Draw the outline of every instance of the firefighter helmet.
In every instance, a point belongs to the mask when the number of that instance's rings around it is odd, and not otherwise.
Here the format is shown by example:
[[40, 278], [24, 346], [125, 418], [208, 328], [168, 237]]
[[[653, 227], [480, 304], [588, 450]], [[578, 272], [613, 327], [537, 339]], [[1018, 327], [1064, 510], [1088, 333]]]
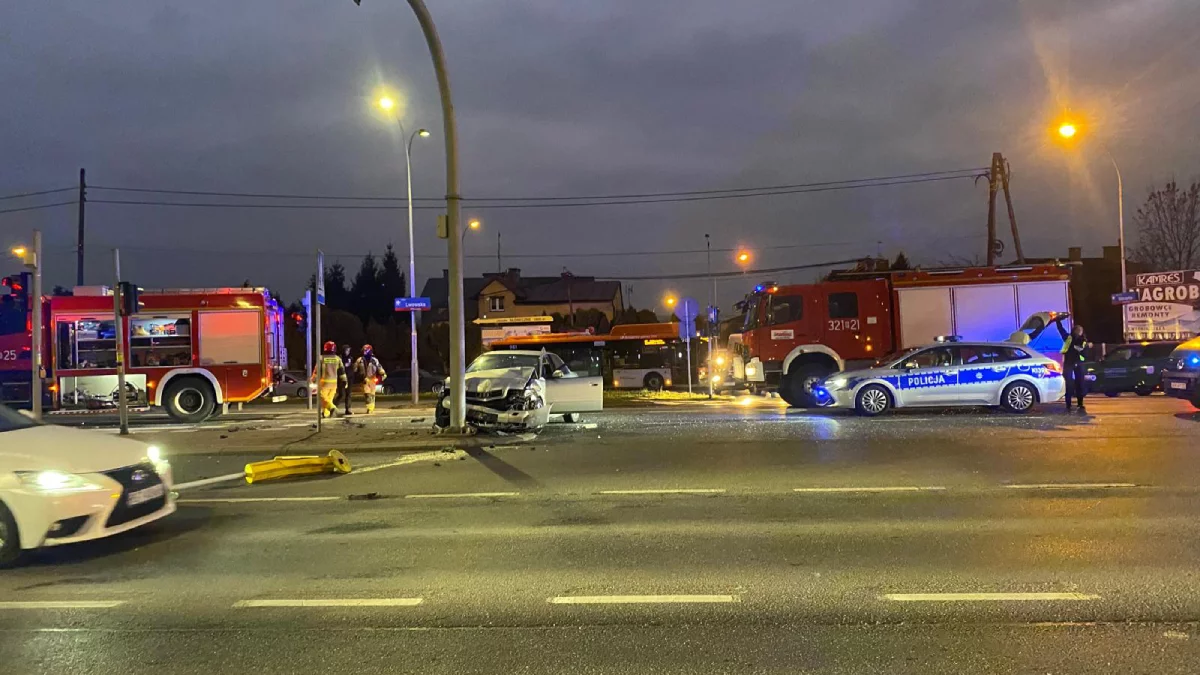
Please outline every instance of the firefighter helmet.
[[368, 344], [364, 344], [362, 348], [362, 352], [364, 355], [368, 355], [372, 353], [373, 349], [372, 345]]
[[323, 345], [323, 352], [332, 353], [336, 353], [336, 346], [335, 342], [331, 341], [326, 341]]

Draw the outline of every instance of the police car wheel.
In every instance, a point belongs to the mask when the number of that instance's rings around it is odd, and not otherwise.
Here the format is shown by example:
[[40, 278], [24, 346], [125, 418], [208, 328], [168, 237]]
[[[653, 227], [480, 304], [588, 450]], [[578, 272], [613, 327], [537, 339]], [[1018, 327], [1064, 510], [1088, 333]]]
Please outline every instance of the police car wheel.
[[1143, 397], [1152, 395], [1155, 390], [1153, 386], [1143, 385], [1135, 389], [1135, 394]]
[[866, 416], [875, 416], [887, 411], [892, 405], [890, 393], [883, 387], [879, 385], [868, 385], [860, 390], [856, 398], [855, 410], [858, 414]]
[[1004, 390], [1001, 397], [1001, 405], [1007, 411], [1015, 413], [1024, 413], [1029, 411], [1037, 401], [1037, 394], [1032, 385], [1025, 382], [1015, 382], [1008, 385]]

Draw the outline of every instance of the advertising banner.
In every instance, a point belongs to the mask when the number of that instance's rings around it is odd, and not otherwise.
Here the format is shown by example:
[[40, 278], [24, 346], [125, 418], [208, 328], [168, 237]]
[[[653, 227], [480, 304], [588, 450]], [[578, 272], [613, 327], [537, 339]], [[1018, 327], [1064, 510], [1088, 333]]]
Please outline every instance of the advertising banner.
[[1129, 293], [1136, 293], [1137, 300], [1124, 305], [1125, 334], [1128, 340], [1182, 340], [1197, 336], [1200, 332], [1200, 270], [1187, 270], [1129, 275]]

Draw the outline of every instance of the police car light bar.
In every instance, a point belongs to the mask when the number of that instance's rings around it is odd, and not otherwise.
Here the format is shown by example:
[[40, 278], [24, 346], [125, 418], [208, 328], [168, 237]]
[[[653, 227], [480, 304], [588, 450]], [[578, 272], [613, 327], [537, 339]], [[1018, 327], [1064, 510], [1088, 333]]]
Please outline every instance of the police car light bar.
[[935, 342], [942, 343], [948, 343], [961, 342], [963, 338], [957, 335], [943, 335], [935, 337]]

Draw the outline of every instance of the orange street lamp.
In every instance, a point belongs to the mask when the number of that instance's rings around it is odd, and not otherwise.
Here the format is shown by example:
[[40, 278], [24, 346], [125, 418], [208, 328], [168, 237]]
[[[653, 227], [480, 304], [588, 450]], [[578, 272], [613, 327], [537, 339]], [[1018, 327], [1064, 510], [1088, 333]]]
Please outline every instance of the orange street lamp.
[[1073, 138], [1077, 133], [1078, 129], [1073, 123], [1065, 122], [1058, 127], [1058, 132], [1059, 136], [1065, 139]]
[[[1121, 287], [1123, 292], [1127, 291], [1126, 266], [1125, 235], [1123, 212], [1123, 183], [1121, 173], [1118, 165], [1110, 151], [1101, 143], [1101, 148], [1107, 156], [1115, 171], [1117, 180], [1118, 224], [1118, 245], [1120, 252], [1120, 265]], [[1060, 123], [1057, 129], [1057, 135], [1064, 140], [1073, 140], [1078, 134], [1080, 130], [1076, 123], [1068, 120]]]
[[735, 258], [736, 262], [742, 265], [746, 265], [750, 262], [752, 257], [749, 251], [745, 250], [739, 250], [737, 253]]
[[677, 298], [672, 295], [667, 295], [664, 300], [664, 303], [669, 307], [673, 308], [677, 302]]

